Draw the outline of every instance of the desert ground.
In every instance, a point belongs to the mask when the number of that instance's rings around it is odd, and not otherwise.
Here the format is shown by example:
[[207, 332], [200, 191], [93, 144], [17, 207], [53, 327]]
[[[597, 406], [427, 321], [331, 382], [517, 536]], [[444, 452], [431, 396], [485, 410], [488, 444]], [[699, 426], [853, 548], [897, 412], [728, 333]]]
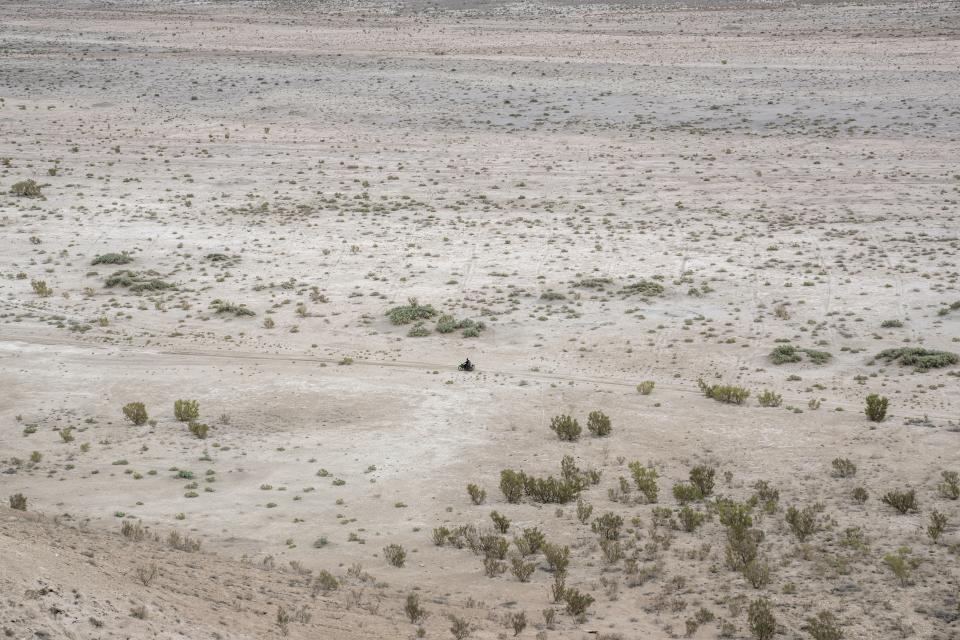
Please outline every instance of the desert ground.
[[0, 625], [8, 638], [758, 638], [960, 638], [960, 365], [960, 13], [955, 2], [751, 3], [261, 2], [12, 1], [0, 4]]

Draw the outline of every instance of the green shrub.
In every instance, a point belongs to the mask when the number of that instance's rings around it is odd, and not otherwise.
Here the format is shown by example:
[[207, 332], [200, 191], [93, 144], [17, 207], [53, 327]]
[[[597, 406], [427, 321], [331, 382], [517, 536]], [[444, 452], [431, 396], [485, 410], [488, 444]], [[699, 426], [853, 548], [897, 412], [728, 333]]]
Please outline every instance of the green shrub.
[[764, 561], [757, 559], [753, 559], [744, 566], [741, 572], [744, 577], [754, 589], [760, 589], [766, 586], [770, 580], [770, 572], [769, 565]]
[[514, 541], [523, 555], [531, 555], [540, 551], [546, 543], [546, 538], [542, 531], [535, 527], [525, 528], [519, 538], [515, 537]]
[[598, 535], [603, 540], [617, 540], [620, 535], [620, 530], [623, 524], [623, 518], [616, 514], [609, 512], [593, 520], [591, 527], [592, 531]]
[[188, 428], [191, 434], [193, 434], [196, 438], [201, 439], [206, 439], [209, 431], [209, 425], [192, 421], [188, 424]]
[[657, 483], [658, 475], [655, 469], [643, 466], [640, 462], [635, 461], [628, 464], [633, 477], [637, 490], [643, 494], [647, 503], [656, 503], [658, 498], [658, 488]]
[[550, 429], [554, 431], [560, 440], [567, 441], [575, 441], [579, 439], [581, 432], [581, 427], [576, 419], [568, 415], [561, 415], [551, 418]]
[[759, 598], [751, 603], [748, 608], [748, 622], [752, 635], [755, 640], [770, 640], [774, 635], [776, 631], [776, 621], [771, 610], [769, 601], [765, 598]]
[[655, 381], [646, 380], [637, 385], [637, 391], [642, 395], [650, 395], [655, 387]]
[[664, 293], [664, 287], [658, 283], [642, 279], [627, 285], [620, 290], [620, 294], [624, 296], [640, 295], [644, 297], [650, 297], [659, 296]]
[[48, 297], [52, 295], [53, 291], [48, 285], [45, 280], [31, 280], [31, 287], [35, 294], [44, 297]]
[[854, 488], [851, 494], [855, 502], [859, 504], [863, 504], [867, 501], [868, 497], [868, 491], [863, 486]]
[[9, 496], [9, 504], [10, 508], [15, 510], [26, 511], [27, 507], [27, 498], [21, 493], [17, 493]]
[[417, 624], [426, 618], [427, 612], [421, 607], [419, 595], [415, 593], [409, 593], [406, 598], [404, 609], [406, 615], [412, 624]]
[[593, 411], [588, 415], [587, 426], [591, 434], [601, 437], [609, 435], [611, 432], [611, 422], [609, 417], [599, 411]]
[[885, 320], [881, 322], [881, 328], [903, 328], [903, 322], [895, 319]]
[[820, 611], [816, 617], [807, 618], [806, 629], [810, 636], [815, 640], [843, 640], [843, 633], [841, 627], [833, 614], [825, 611]]
[[918, 508], [915, 492], [912, 488], [905, 491], [895, 490], [888, 492], [882, 497], [882, 502], [892, 507], [900, 513], [904, 514], [918, 511]]
[[509, 469], [501, 470], [500, 489], [508, 503], [519, 503], [524, 493], [524, 481], [525, 475], [522, 471], [518, 472]]
[[886, 554], [883, 559], [884, 564], [889, 568], [898, 579], [902, 586], [908, 586], [911, 580], [913, 570], [919, 565], [919, 560], [910, 556], [911, 551], [909, 547], [900, 547], [895, 554]]
[[799, 362], [802, 360], [801, 352], [797, 347], [790, 345], [779, 345], [773, 349], [773, 350], [769, 355], [771, 362], [776, 365]]
[[800, 510], [792, 506], [787, 509], [785, 518], [791, 530], [800, 542], [804, 542], [807, 538], [815, 533], [817, 529], [816, 516], [816, 511], [811, 507], [806, 507]]
[[144, 424], [149, 420], [144, 404], [141, 402], [132, 402], [123, 406], [122, 411], [125, 417], [135, 425], [139, 426]]
[[485, 501], [486, 495], [486, 491], [477, 485], [472, 483], [469, 483], [466, 488], [473, 504], [480, 505]]
[[946, 528], [948, 520], [946, 515], [934, 509], [930, 516], [930, 524], [927, 528], [927, 535], [936, 543]]
[[209, 306], [218, 314], [225, 313], [230, 313], [238, 317], [249, 316], [256, 316], [255, 312], [247, 307], [243, 304], [238, 304], [220, 299], [214, 299]]
[[523, 583], [528, 582], [530, 577], [534, 571], [536, 567], [535, 563], [531, 562], [526, 562], [522, 555], [516, 555], [511, 558], [511, 572], [518, 581]]
[[701, 500], [703, 496], [699, 488], [691, 483], [677, 483], [673, 485], [672, 492], [675, 499], [682, 505], [684, 505], [690, 502], [695, 502]]
[[705, 515], [685, 504], [678, 512], [678, 519], [684, 531], [689, 532], [695, 531], [704, 521]]
[[450, 631], [455, 640], [463, 640], [468, 637], [472, 631], [472, 627], [468, 621], [451, 614], [447, 617], [451, 623]]
[[137, 272], [126, 270], [119, 270], [110, 275], [105, 282], [105, 287], [111, 287], [118, 286], [126, 288], [133, 292], [138, 293], [146, 291], [156, 291], [173, 288], [173, 285], [156, 277], [156, 273], [151, 271], [143, 275]]
[[888, 349], [877, 354], [876, 358], [891, 362], [897, 362], [905, 366], [912, 366], [918, 371], [924, 371], [934, 368], [940, 368], [954, 365], [960, 362], [960, 357], [950, 352], [930, 350], [917, 347], [904, 347], [900, 348]]
[[312, 589], [315, 594], [321, 592], [327, 593], [328, 592], [337, 590], [340, 585], [340, 581], [327, 570], [321, 570], [314, 580]]
[[566, 604], [566, 609], [567, 613], [576, 619], [582, 619], [585, 615], [587, 610], [595, 601], [593, 597], [588, 594], [582, 593], [574, 588], [566, 588], [564, 591], [564, 600]]
[[715, 468], [704, 465], [699, 465], [692, 468], [689, 474], [690, 481], [699, 491], [702, 497], [706, 497], [712, 494], [714, 486]]
[[437, 546], [442, 546], [447, 543], [451, 535], [451, 530], [444, 526], [440, 526], [433, 529], [432, 534], [432, 541]]
[[576, 515], [581, 524], [586, 524], [590, 517], [593, 511], [593, 505], [586, 503], [581, 499], [578, 499], [577, 504], [577, 510]]
[[439, 313], [430, 305], [420, 305], [416, 298], [409, 298], [407, 306], [399, 306], [388, 310], [386, 314], [394, 325], [403, 325], [412, 323], [421, 320], [426, 320], [435, 316]]
[[758, 396], [758, 401], [761, 407], [779, 407], [782, 402], [782, 396], [771, 390], [766, 390]]
[[133, 261], [133, 257], [124, 252], [122, 253], [109, 253], [98, 255], [92, 260], [91, 265], [108, 264], [127, 264]]
[[13, 184], [10, 190], [11, 194], [18, 197], [26, 197], [33, 198], [42, 196], [40, 185], [32, 179], [28, 179]]
[[834, 470], [834, 474], [838, 477], [842, 478], [846, 478], [855, 476], [857, 469], [856, 465], [853, 462], [846, 458], [835, 458], [831, 463]]
[[505, 516], [496, 511], [491, 511], [490, 516], [494, 524], [494, 527], [499, 533], [504, 534], [509, 530], [510, 524], [510, 520]]
[[804, 355], [813, 363], [819, 365], [824, 364], [832, 358], [832, 354], [828, 352], [804, 348], [800, 348], [792, 345], [778, 345], [769, 355], [771, 362], [776, 365], [801, 362]]
[[546, 560], [552, 572], [559, 574], [565, 574], [569, 564], [570, 554], [569, 547], [552, 544], [544, 544], [542, 549]]
[[191, 400], [177, 399], [174, 404], [174, 414], [176, 419], [181, 422], [189, 422], [195, 420], [199, 417], [199, 405], [197, 400]]
[[430, 330], [421, 322], [417, 322], [408, 330], [407, 335], [409, 337], [426, 337], [430, 335]]
[[866, 399], [866, 404], [865, 413], [869, 420], [875, 422], [881, 422], [885, 419], [889, 403], [888, 398], [880, 396], [876, 394], [869, 394]]
[[720, 384], [714, 385], [708, 385], [700, 378], [698, 382], [699, 387], [706, 397], [725, 403], [741, 405], [749, 396], [750, 392], [741, 386]]
[[957, 500], [960, 496], [960, 475], [954, 471], [942, 471], [941, 475], [943, 482], [939, 483], [937, 487], [940, 496], [950, 500]]
[[389, 564], [398, 568], [402, 568], [404, 565], [406, 557], [406, 551], [401, 545], [395, 544], [390, 544], [383, 548], [383, 554]]

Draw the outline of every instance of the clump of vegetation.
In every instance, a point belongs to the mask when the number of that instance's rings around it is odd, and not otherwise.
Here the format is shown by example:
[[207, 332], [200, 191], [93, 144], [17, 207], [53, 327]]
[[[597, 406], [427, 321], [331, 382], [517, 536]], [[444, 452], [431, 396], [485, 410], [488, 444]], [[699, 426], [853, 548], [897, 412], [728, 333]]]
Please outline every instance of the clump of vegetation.
[[468, 319], [458, 320], [451, 315], [444, 314], [439, 317], [436, 326], [437, 333], [446, 334], [459, 330], [463, 330], [463, 337], [477, 337], [485, 328], [484, 323]]
[[566, 588], [564, 591], [564, 598], [567, 613], [578, 620], [582, 620], [585, 615], [588, 608], [595, 600], [591, 595], [581, 592], [574, 588]]
[[564, 504], [578, 498], [581, 491], [589, 484], [596, 484], [601, 477], [598, 471], [582, 471], [575, 466], [572, 457], [566, 455], [561, 464], [561, 478], [550, 476], [543, 478], [528, 475], [522, 471], [507, 469], [501, 471], [500, 488], [506, 500], [511, 503], [518, 503], [525, 494], [536, 502]]
[[680, 505], [685, 505], [690, 502], [695, 502], [701, 500], [703, 496], [700, 491], [695, 485], [687, 483], [675, 483], [672, 489], [674, 497]]
[[876, 358], [890, 362], [897, 362], [904, 366], [912, 366], [918, 371], [924, 371], [934, 368], [940, 368], [957, 364], [960, 360], [957, 354], [944, 351], [929, 350], [918, 347], [904, 347], [885, 350], [877, 354]]
[[15, 510], [26, 511], [27, 507], [27, 498], [21, 493], [17, 493], [9, 496], [9, 504], [10, 508]]
[[192, 421], [188, 425], [188, 429], [196, 438], [201, 439], [206, 439], [209, 431], [209, 425]]
[[712, 494], [714, 487], [715, 468], [704, 465], [699, 465], [692, 468], [689, 474], [690, 483], [697, 487], [701, 496], [706, 497]]
[[573, 283], [573, 287], [583, 288], [600, 289], [604, 289], [607, 285], [612, 284], [613, 280], [608, 277], [587, 277]]
[[255, 312], [247, 307], [243, 304], [238, 304], [217, 298], [210, 303], [210, 307], [218, 314], [225, 313], [231, 313], [237, 317], [250, 316], [256, 316]]
[[846, 458], [835, 458], [831, 464], [834, 470], [834, 474], [838, 477], [842, 478], [846, 478], [855, 476], [857, 469], [856, 465], [853, 462]]
[[657, 483], [658, 475], [655, 469], [642, 465], [639, 461], [635, 461], [628, 464], [637, 489], [644, 497], [647, 503], [656, 503], [658, 499], [658, 487]]
[[800, 348], [789, 344], [776, 346], [769, 355], [771, 362], [776, 365], [791, 363], [802, 362], [804, 354], [812, 364], [823, 365], [833, 357], [831, 353], [805, 348]]
[[664, 287], [656, 282], [643, 279], [631, 283], [620, 289], [620, 294], [624, 296], [640, 295], [644, 297], [653, 297], [662, 295], [664, 292]]
[[882, 397], [876, 394], [869, 394], [866, 399], [865, 413], [869, 420], [873, 422], [882, 422], [886, 417], [889, 401], [887, 397]]
[[25, 197], [34, 198], [42, 196], [41, 188], [39, 184], [32, 179], [28, 179], [13, 184], [10, 190], [11, 194], [18, 197]]
[[111, 287], [118, 286], [126, 288], [133, 292], [138, 293], [149, 291], [158, 291], [172, 288], [175, 286], [157, 277], [159, 274], [153, 271], [149, 271], [144, 274], [129, 270], [119, 270], [110, 275], [105, 282], [106, 287]]
[[836, 618], [832, 613], [825, 611], [821, 611], [814, 617], [808, 619], [806, 625], [806, 630], [814, 640], [843, 640], [843, 632]]
[[406, 557], [406, 551], [401, 545], [395, 544], [390, 544], [383, 548], [384, 556], [389, 564], [394, 567], [401, 568], [404, 566]]
[[761, 407], [777, 407], [781, 405], [782, 401], [782, 396], [771, 390], [766, 390], [758, 396], [758, 401]]
[[943, 481], [937, 485], [940, 496], [950, 500], [957, 500], [960, 496], [960, 474], [954, 471], [942, 471], [941, 474]]
[[405, 614], [412, 624], [418, 624], [426, 618], [427, 613], [420, 604], [420, 599], [418, 594], [412, 592], [407, 595], [404, 607]]
[[120, 253], [109, 253], [98, 255], [92, 260], [91, 265], [108, 264], [127, 264], [133, 261], [133, 257], [125, 252]]
[[503, 535], [508, 532], [510, 525], [510, 519], [496, 511], [492, 511], [490, 514], [491, 519], [493, 522], [495, 530]]
[[881, 322], [881, 328], [903, 328], [903, 322], [899, 320], [895, 319], [891, 319], [889, 320], [885, 320]]
[[472, 483], [469, 483], [466, 488], [473, 504], [480, 505], [486, 500], [486, 491], [477, 485]]
[[709, 385], [699, 378], [697, 384], [706, 397], [725, 403], [741, 405], [750, 395], [750, 391], [740, 386], [723, 384]]
[[145, 424], [149, 418], [143, 402], [132, 402], [122, 406], [122, 411], [125, 417], [135, 425], [138, 426]]
[[655, 387], [655, 381], [646, 380], [637, 385], [637, 391], [642, 395], [650, 395]]
[[886, 493], [882, 498], [882, 502], [892, 507], [900, 513], [904, 514], [918, 511], [918, 506], [914, 489], [908, 490], [893, 490]]
[[792, 506], [787, 509], [785, 518], [791, 530], [800, 542], [804, 542], [807, 538], [815, 533], [817, 529], [816, 516], [816, 510], [812, 507], [806, 507], [800, 510]]
[[34, 293], [42, 297], [48, 297], [52, 295], [53, 289], [49, 287], [45, 280], [31, 280], [31, 287]]
[[595, 518], [591, 526], [592, 531], [598, 535], [603, 540], [617, 540], [620, 536], [620, 530], [623, 524], [623, 518], [616, 514], [609, 512]]
[[403, 325], [412, 323], [418, 321], [430, 319], [439, 313], [430, 305], [420, 305], [415, 297], [408, 298], [408, 304], [404, 306], [399, 306], [388, 310], [386, 314], [394, 325]]
[[407, 334], [408, 337], [426, 337], [430, 335], [430, 330], [421, 322], [417, 322], [410, 328]]
[[581, 427], [576, 419], [568, 415], [561, 415], [551, 418], [550, 429], [554, 431], [560, 440], [567, 441], [575, 441], [579, 439], [581, 432]]
[[920, 561], [910, 555], [912, 550], [908, 547], [904, 546], [899, 548], [896, 553], [890, 554], [886, 554], [883, 559], [884, 563], [893, 573], [898, 579], [902, 586], [909, 586], [911, 579], [913, 570], [919, 566]]
[[188, 422], [195, 420], [199, 417], [199, 404], [197, 400], [179, 399], [174, 402], [174, 414], [176, 419], [181, 422]]
[[587, 426], [591, 434], [600, 437], [607, 436], [612, 432], [611, 419], [600, 411], [593, 411], [588, 415]]
[[946, 515], [936, 510], [934, 510], [930, 515], [930, 523], [927, 528], [927, 533], [933, 542], [937, 542], [946, 529], [948, 520]]
[[938, 315], [944, 316], [953, 311], [960, 309], [960, 299], [938, 310]]
[[776, 631], [776, 621], [771, 610], [769, 601], [765, 598], [759, 598], [751, 603], [748, 608], [748, 621], [751, 632], [755, 640], [770, 640], [774, 635]]

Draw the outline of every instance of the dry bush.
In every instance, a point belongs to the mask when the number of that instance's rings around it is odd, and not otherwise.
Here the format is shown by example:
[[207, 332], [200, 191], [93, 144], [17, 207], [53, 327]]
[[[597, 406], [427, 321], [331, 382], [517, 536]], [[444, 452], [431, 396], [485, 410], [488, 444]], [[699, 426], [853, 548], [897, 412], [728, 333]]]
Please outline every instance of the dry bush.
[[142, 402], [132, 402], [123, 406], [122, 411], [125, 417], [135, 425], [139, 426], [145, 424], [149, 418], [144, 405]]

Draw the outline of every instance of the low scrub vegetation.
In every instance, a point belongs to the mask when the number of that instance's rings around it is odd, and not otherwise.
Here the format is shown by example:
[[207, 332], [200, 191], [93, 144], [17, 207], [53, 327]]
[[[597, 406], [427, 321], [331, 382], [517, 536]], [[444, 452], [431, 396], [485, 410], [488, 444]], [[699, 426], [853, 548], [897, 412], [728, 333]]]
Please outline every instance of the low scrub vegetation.
[[427, 320], [439, 314], [431, 305], [420, 305], [416, 298], [410, 298], [407, 305], [395, 307], [387, 311], [386, 315], [394, 325], [404, 325], [413, 323], [418, 321]]
[[748, 390], [740, 386], [725, 384], [708, 385], [702, 379], [698, 379], [698, 385], [700, 389], [706, 397], [725, 403], [739, 405], [746, 401], [750, 394]]
[[943, 351], [929, 350], [917, 347], [905, 347], [884, 350], [877, 354], [876, 358], [888, 362], [896, 362], [904, 366], [912, 366], [918, 371], [924, 371], [935, 368], [940, 368], [955, 365], [960, 359], [955, 353]]

